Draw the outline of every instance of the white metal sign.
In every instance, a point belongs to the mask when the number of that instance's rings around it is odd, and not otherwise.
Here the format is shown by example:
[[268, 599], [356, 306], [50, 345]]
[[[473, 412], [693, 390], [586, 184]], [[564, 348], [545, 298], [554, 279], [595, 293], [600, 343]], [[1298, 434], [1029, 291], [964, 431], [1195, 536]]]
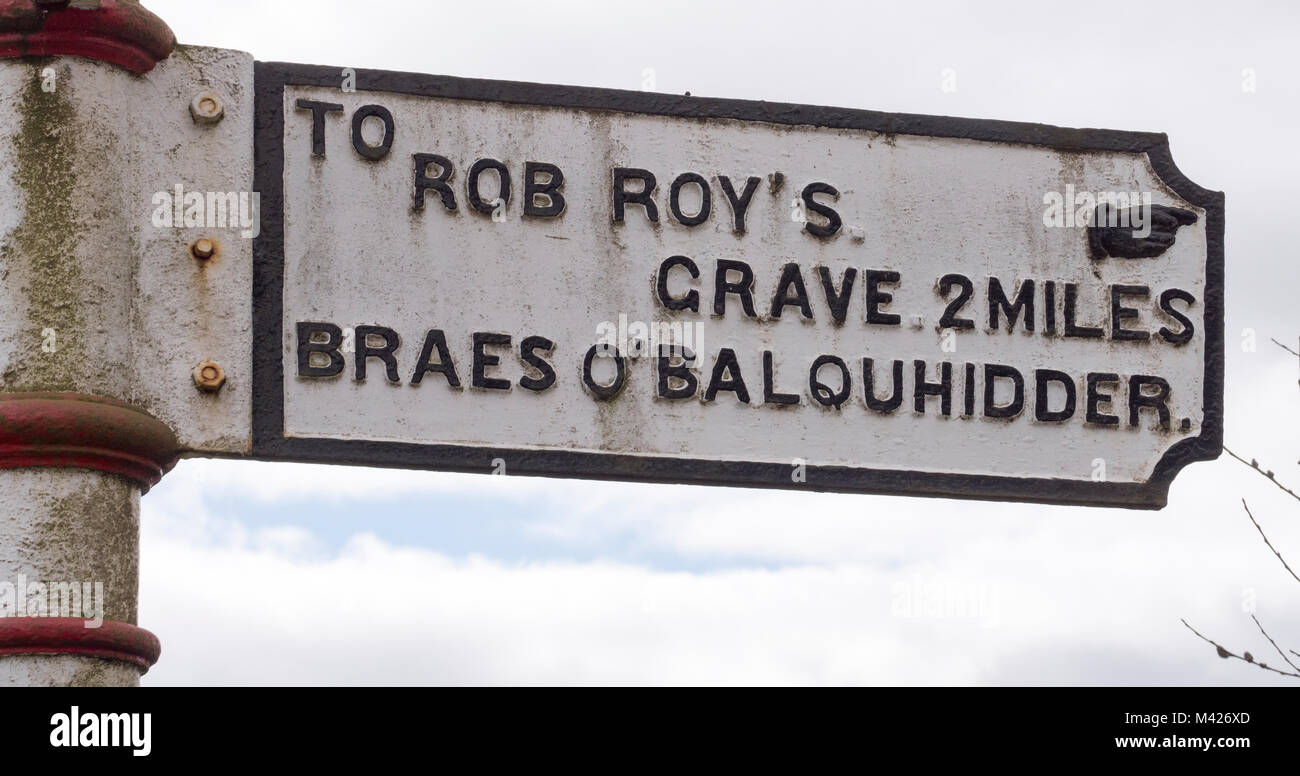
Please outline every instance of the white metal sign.
[[372, 72], [356, 73], [354, 90], [334, 68], [257, 65], [257, 166], [265, 223], [256, 247], [254, 453], [260, 457], [475, 471], [1158, 507], [1181, 466], [1217, 455], [1221, 444], [1223, 199], [1187, 181], [1173, 166], [1164, 136]]

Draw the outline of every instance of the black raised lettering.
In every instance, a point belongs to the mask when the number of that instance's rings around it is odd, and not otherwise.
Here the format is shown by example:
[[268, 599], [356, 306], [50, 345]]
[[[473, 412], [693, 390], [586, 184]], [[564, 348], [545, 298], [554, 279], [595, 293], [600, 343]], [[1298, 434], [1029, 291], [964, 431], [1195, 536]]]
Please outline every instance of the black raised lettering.
[[[391, 383], [400, 383], [397, 362], [394, 354], [400, 344], [400, 339], [396, 331], [387, 327], [366, 325], [355, 327], [355, 380], [360, 381], [366, 380], [366, 368], [369, 358], [378, 358], [384, 363], [387, 380]], [[371, 346], [369, 341], [371, 336], [381, 338], [385, 344], [377, 347]]]
[[517, 383], [523, 388], [537, 393], [546, 390], [554, 385], [556, 381], [556, 374], [552, 365], [544, 358], [538, 354], [539, 351], [549, 354], [555, 349], [555, 343], [545, 337], [537, 336], [527, 336], [520, 342], [520, 356], [523, 362], [536, 371], [539, 376], [524, 375]]
[[878, 286], [882, 283], [897, 285], [901, 279], [900, 273], [896, 271], [865, 270], [864, 277], [866, 308], [865, 320], [868, 324], [897, 325], [901, 322], [901, 316], [880, 311], [880, 306], [889, 304], [892, 300], [892, 294], [880, 291]]
[[[1060, 422], [1068, 420], [1073, 416], [1076, 406], [1076, 388], [1074, 379], [1069, 375], [1061, 371], [1048, 369], [1036, 369], [1035, 374], [1035, 420], [1042, 422]], [[1049, 405], [1049, 384], [1053, 382], [1062, 385], [1065, 391], [1065, 404], [1061, 410], [1050, 410]]]
[[[752, 288], [754, 281], [753, 271], [747, 263], [734, 260], [721, 259], [717, 261], [715, 276], [715, 293], [713, 309], [715, 314], [720, 316], [725, 314], [727, 294], [733, 294], [739, 296], [745, 314], [752, 318], [757, 317], [752, 298]], [[728, 272], [738, 272], [741, 276], [740, 280], [733, 282], [727, 280]]]
[[[1171, 416], [1167, 403], [1171, 390], [1168, 382], [1161, 377], [1146, 375], [1134, 375], [1129, 378], [1128, 393], [1128, 425], [1136, 428], [1139, 424], [1139, 411], [1144, 407], [1153, 409], [1158, 413], [1159, 427], [1163, 430], [1169, 430]], [[1155, 394], [1147, 394], [1142, 391], [1145, 386], [1152, 386], [1156, 388]]]
[[964, 363], [963, 390], [963, 417], [972, 417], [975, 412], [976, 364], [968, 362]]
[[808, 233], [820, 238], [828, 238], [833, 236], [841, 229], [842, 221], [837, 212], [827, 205], [817, 202], [814, 198], [814, 194], [825, 194], [837, 199], [840, 194], [836, 188], [826, 183], [820, 182], [814, 182], [806, 185], [802, 192], [802, 200], [805, 210], [821, 215], [828, 222], [824, 225], [815, 223], [810, 219], [805, 222], [804, 228]]
[[[816, 401], [824, 406], [833, 406], [838, 410], [851, 394], [851, 379], [848, 365], [840, 358], [833, 355], [820, 355], [813, 362], [809, 371], [809, 387], [813, 397]], [[820, 372], [822, 368], [831, 364], [840, 370], [841, 376], [841, 385], [840, 390], [834, 391], [820, 379]]]
[[975, 329], [975, 322], [970, 319], [957, 317], [957, 315], [973, 296], [974, 290], [973, 282], [966, 276], [954, 273], [945, 275], [939, 280], [938, 289], [941, 296], [946, 299], [952, 288], [957, 285], [961, 290], [958, 296], [947, 305], [939, 323], [939, 328], [964, 329]]
[[[545, 218], [554, 218], [563, 214], [566, 208], [566, 202], [560, 190], [564, 183], [564, 175], [558, 166], [547, 163], [526, 161], [525, 166], [523, 201], [523, 213], [524, 217]], [[537, 205], [538, 196], [546, 200], [546, 205]], [[547, 175], [548, 179], [544, 182], [538, 181], [539, 175]]]
[[657, 273], [656, 290], [657, 296], [660, 302], [667, 310], [689, 310], [693, 312], [698, 312], [699, 306], [699, 292], [693, 289], [683, 297], [674, 297], [670, 295], [667, 282], [670, 271], [675, 267], [681, 266], [689, 273], [692, 279], [698, 279], [700, 275], [697, 265], [688, 257], [679, 255], [670, 257], [662, 262]]
[[[612, 172], [613, 178], [613, 215], [613, 222], [623, 222], [625, 218], [625, 206], [629, 204], [639, 205], [643, 207], [650, 222], [658, 223], [657, 207], [652, 198], [656, 183], [655, 176], [647, 170], [636, 168], [615, 167]], [[642, 184], [641, 191], [630, 192], [625, 189], [627, 180], [640, 180]]]
[[1120, 420], [1117, 415], [1100, 412], [1100, 405], [1110, 403], [1113, 397], [1108, 393], [1102, 393], [1098, 386], [1105, 384], [1117, 385], [1119, 381], [1119, 375], [1112, 373], [1087, 373], [1085, 380], [1086, 389], [1085, 414], [1085, 419], [1087, 423], [1099, 425], [1118, 425]]
[[729, 176], [719, 176], [719, 181], [733, 214], [734, 230], [738, 235], [746, 232], [746, 212], [761, 181], [760, 177], [750, 176], [747, 180], [745, 188], [738, 198], [735, 192]]
[[1145, 299], [1149, 297], [1150, 289], [1144, 285], [1117, 285], [1110, 286], [1111, 336], [1112, 340], [1121, 341], [1147, 341], [1150, 337], [1150, 333], [1144, 330], [1125, 329], [1122, 321], [1139, 318], [1139, 311], [1133, 308], [1123, 307], [1124, 296], [1137, 296]]
[[780, 318], [784, 307], [788, 305], [799, 307], [803, 317], [809, 320], [813, 319], [813, 314], [808, 296], [799, 265], [795, 263], [788, 263], [783, 266], [781, 276], [771, 303], [770, 314], [772, 318]]
[[[711, 194], [710, 187], [706, 179], [699, 174], [688, 172], [680, 175], [674, 180], [670, 187], [669, 206], [670, 212], [677, 221], [686, 226], [694, 226], [704, 223], [708, 218], [711, 212]], [[680, 192], [683, 186], [693, 184], [699, 187], [701, 194], [701, 203], [699, 211], [693, 215], [687, 216], [680, 209]]]
[[837, 325], [846, 322], [848, 306], [851, 300], [851, 294], [857, 273], [856, 267], [849, 267], [844, 270], [839, 291], [836, 290], [831, 273], [828, 267], [821, 265], [816, 268], [832, 318]]
[[325, 133], [325, 117], [327, 113], [344, 111], [344, 105], [302, 99], [296, 101], [297, 110], [310, 110], [312, 114], [313, 125], [312, 132], [312, 156], [322, 157], [326, 156]]
[[[395, 123], [391, 112], [385, 107], [378, 105], [368, 105], [360, 107], [354, 114], [352, 121], [352, 145], [359, 156], [370, 161], [378, 161], [386, 157], [391, 151], [395, 136]], [[362, 129], [365, 121], [372, 117], [377, 118], [382, 122], [384, 129], [383, 135], [378, 145], [371, 146], [365, 140], [362, 133]]]
[[1056, 313], [1056, 283], [1053, 281], [1044, 281], [1044, 309], [1045, 323], [1044, 330], [1045, 334], [1054, 336], [1057, 332]]
[[[691, 370], [690, 365], [695, 361], [695, 354], [686, 346], [661, 346], [661, 351], [657, 358], [658, 388], [659, 397], [669, 399], [687, 399], [695, 397], [698, 388], [698, 379]], [[678, 380], [683, 384], [677, 388], [672, 385], [672, 380]], [[671, 363], [675, 357], [680, 359], [680, 363], [676, 364]]]
[[[298, 322], [296, 326], [297, 332], [297, 374], [302, 377], [321, 378], [335, 377], [341, 374], [345, 367], [345, 361], [339, 350], [343, 342], [342, 329], [334, 324], [326, 322]], [[310, 363], [312, 353], [324, 354], [328, 359], [328, 366], [315, 366]], [[315, 334], [325, 334], [327, 339], [323, 342], [312, 341]]]
[[501, 362], [498, 355], [486, 353], [485, 346], [509, 346], [513, 340], [510, 335], [497, 333], [483, 332], [473, 332], [472, 337], [472, 374], [471, 385], [476, 388], [494, 390], [509, 390], [511, 386], [510, 381], [505, 379], [489, 377], [485, 375], [486, 368], [496, 366]]
[[[453, 163], [445, 157], [437, 154], [424, 154], [416, 153], [413, 158], [414, 165], [413, 184], [413, 207], [418, 210], [424, 210], [426, 190], [432, 189], [438, 192], [443, 205], [447, 210], [456, 211], [457, 205], [453, 191], [449, 184], [454, 171]], [[437, 165], [439, 169], [438, 176], [428, 177], [429, 165]]]
[[892, 413], [900, 407], [903, 399], [903, 377], [904, 361], [895, 359], [892, 364], [892, 391], [887, 399], [879, 399], [875, 394], [874, 362], [873, 358], [862, 358], [862, 369], [865, 401], [868, 408], [881, 413]]
[[1023, 312], [1024, 316], [1024, 331], [1033, 332], [1035, 319], [1034, 301], [1035, 281], [1028, 278], [1021, 283], [1014, 302], [1009, 301], [998, 278], [988, 277], [988, 310], [989, 330], [999, 330], [999, 308], [1003, 311], [1007, 318], [1007, 333], [1013, 332], [1017, 321]]
[[[584, 356], [583, 367], [583, 384], [598, 400], [605, 401], [611, 400], [621, 392], [626, 382], [626, 359], [617, 349], [606, 345], [593, 345]], [[593, 363], [598, 354], [602, 358], [614, 358], [616, 373], [614, 380], [609, 385], [601, 385], [595, 381], [592, 371]]]
[[[433, 373], [442, 374], [451, 388], [459, 388], [461, 384], [452, 358], [446, 343], [444, 332], [439, 329], [432, 329], [427, 332], [415, 370], [409, 382], [413, 385], [420, 385], [426, 373]], [[438, 360], [435, 364], [430, 361], [436, 349]]]
[[1104, 338], [1104, 330], [1098, 327], [1082, 326], [1076, 325], [1076, 311], [1078, 291], [1078, 283], [1066, 283], [1064, 298], [1064, 336], [1068, 338]]
[[[1022, 412], [1024, 404], [1024, 381], [1020, 372], [1012, 367], [998, 364], [985, 364], [983, 377], [984, 389], [984, 402], [983, 413], [985, 417], [996, 418], [1014, 418]], [[1013, 384], [1013, 400], [1005, 405], [997, 405], [995, 399], [996, 381], [1000, 379], [1010, 379]]]
[[940, 382], [936, 383], [926, 382], [927, 364], [922, 360], [914, 360], [914, 411], [924, 414], [926, 406], [926, 397], [936, 395], [941, 397], [941, 414], [945, 416], [951, 416], [952, 370], [951, 362], [940, 362]]
[[791, 405], [799, 403], [799, 396], [795, 394], [775, 392], [774, 383], [774, 358], [771, 351], [763, 351], [763, 370], [764, 404]]
[[1159, 332], [1160, 336], [1171, 344], [1181, 345], [1191, 340], [1196, 330], [1191, 319], [1173, 307], [1171, 303], [1175, 300], [1183, 302], [1189, 307], [1195, 303], [1195, 297], [1189, 292], [1176, 288], [1171, 288], [1162, 292], [1159, 298], [1159, 307], [1162, 312], [1178, 321], [1181, 326], [1180, 330], [1176, 332], [1166, 327], [1162, 326]]
[[[498, 160], [490, 158], [484, 158], [475, 161], [470, 168], [466, 177], [467, 199], [469, 204], [475, 211], [486, 214], [492, 214], [497, 206], [492, 203], [500, 200], [502, 209], [506, 208], [509, 204], [511, 192], [511, 180], [509, 172], [505, 165]], [[479, 179], [482, 173], [488, 169], [496, 171], [498, 178], [498, 196], [486, 202], [481, 197]]]
[[704, 401], [714, 401], [719, 391], [729, 391], [734, 393], [738, 401], [745, 404], [749, 404], [749, 395], [743, 379], [738, 361], [733, 350], [729, 348], [722, 348], [719, 352], [712, 371], [711, 377], [704, 395]]

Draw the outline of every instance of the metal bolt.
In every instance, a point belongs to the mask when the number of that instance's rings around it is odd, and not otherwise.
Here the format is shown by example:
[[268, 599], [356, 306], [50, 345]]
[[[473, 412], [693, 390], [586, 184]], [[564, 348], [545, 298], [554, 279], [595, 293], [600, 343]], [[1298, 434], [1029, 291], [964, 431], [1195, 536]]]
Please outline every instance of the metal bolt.
[[206, 260], [211, 258], [216, 254], [218, 246], [214, 240], [207, 238], [201, 238], [190, 245], [190, 250], [191, 254], [195, 259], [202, 260]]
[[212, 125], [220, 122], [224, 115], [224, 104], [222, 98], [214, 92], [202, 92], [194, 97], [190, 105], [190, 111], [195, 123], [202, 125]]
[[205, 392], [218, 392], [224, 384], [226, 379], [223, 368], [217, 363], [209, 361], [201, 361], [195, 368], [193, 374], [194, 383], [199, 390]]

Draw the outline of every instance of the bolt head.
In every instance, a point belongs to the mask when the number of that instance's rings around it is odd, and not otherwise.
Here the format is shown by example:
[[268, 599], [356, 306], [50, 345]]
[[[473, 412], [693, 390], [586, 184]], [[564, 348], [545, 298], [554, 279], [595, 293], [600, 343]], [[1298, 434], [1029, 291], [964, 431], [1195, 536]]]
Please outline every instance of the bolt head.
[[209, 238], [201, 238], [190, 245], [190, 250], [191, 254], [195, 259], [202, 260], [206, 260], [212, 258], [216, 253], [218, 248], [216, 241]]
[[194, 368], [193, 379], [196, 386], [199, 390], [206, 392], [218, 392], [224, 384], [226, 379], [223, 368], [217, 363], [209, 361], [202, 361]]
[[194, 97], [190, 105], [190, 110], [193, 120], [200, 125], [212, 125], [221, 121], [224, 116], [224, 103], [221, 97], [214, 92], [201, 92]]

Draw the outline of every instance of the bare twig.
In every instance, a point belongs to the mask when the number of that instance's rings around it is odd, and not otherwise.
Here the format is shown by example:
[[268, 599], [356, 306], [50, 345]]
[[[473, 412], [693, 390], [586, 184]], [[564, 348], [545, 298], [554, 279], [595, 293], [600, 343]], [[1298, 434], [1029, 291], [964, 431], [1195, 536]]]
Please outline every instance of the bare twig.
[[1243, 498], [1242, 503], [1248, 516], [1257, 529], [1266, 544], [1274, 553], [1287, 571], [1300, 583], [1300, 578], [1290, 567], [1280, 553], [1275, 549], [1250, 511], [1244, 499]]
[[1279, 488], [1294, 498], [1300, 501], [1300, 494], [1282, 484], [1276, 480], [1272, 471], [1261, 469], [1257, 461], [1252, 458], [1249, 462], [1225, 446], [1224, 449], [1230, 456], [1259, 473]]
[[1261, 633], [1266, 637], [1286, 663], [1294, 669], [1300, 672], [1300, 667], [1297, 667], [1277, 644], [1275, 640], [1267, 633], [1260, 623], [1256, 616], [1253, 613], [1251, 616]]
[[1180, 621], [1192, 632], [1200, 638], [1215, 647], [1220, 658], [1234, 658], [1250, 664], [1267, 671], [1294, 678], [1300, 678], [1300, 673], [1296, 673], [1278, 669], [1256, 661], [1252, 657], [1248, 657], [1249, 653], [1245, 655], [1238, 655], [1225, 648], [1221, 645], [1198, 632], [1184, 620]]
[[[1268, 666], [1264, 663], [1256, 661], [1249, 651], [1239, 655], [1200, 633], [1185, 620], [1181, 620], [1184, 626], [1199, 638], [1215, 647], [1217, 655], [1222, 659], [1234, 658], [1274, 673], [1294, 678], [1300, 678], [1300, 667], [1287, 655], [1288, 651], [1299, 659], [1300, 653], [1293, 649], [1284, 651], [1264, 628], [1256, 615], [1252, 613], [1251, 617], [1259, 631], [1268, 641], [1283, 660], [1292, 670], [1288, 671]], [[1280, 482], [1276, 479], [1273, 471], [1261, 468], [1255, 459], [1247, 460], [1226, 447], [1222, 448], [1232, 457], [1264, 477], [1293, 498], [1300, 501], [1300, 494]], [[1289, 574], [1300, 583], [1300, 578], [1270, 541], [1243, 497], [1242, 502], [1244, 510], [1266, 545], [1275, 555]], [[1300, 358], [1300, 352], [1274, 338], [1269, 338], [1273, 343], [1293, 356]]]

